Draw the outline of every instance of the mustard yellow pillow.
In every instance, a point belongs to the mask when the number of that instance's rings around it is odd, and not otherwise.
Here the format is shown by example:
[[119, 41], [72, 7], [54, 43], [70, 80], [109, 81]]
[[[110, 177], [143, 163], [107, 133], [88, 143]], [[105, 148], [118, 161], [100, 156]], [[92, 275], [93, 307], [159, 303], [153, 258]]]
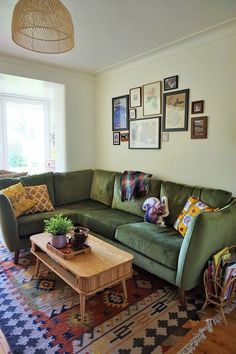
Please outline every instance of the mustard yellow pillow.
[[184, 237], [186, 233], [190, 224], [193, 219], [193, 217], [204, 211], [205, 212], [212, 212], [216, 210], [216, 209], [211, 208], [196, 198], [192, 197], [190, 197], [186, 203], [183, 209], [174, 224], [174, 228], [182, 234]]
[[26, 214], [30, 214], [35, 213], [49, 211], [53, 211], [54, 209], [49, 197], [47, 185], [37, 185], [35, 186], [26, 186], [25, 189], [27, 197], [28, 198], [32, 200], [36, 203], [31, 209], [26, 212]]
[[35, 201], [32, 200], [27, 198], [25, 189], [21, 182], [18, 183], [7, 188], [1, 190], [1, 194], [2, 193], [7, 196], [11, 203], [14, 211], [15, 216], [17, 217], [23, 214], [28, 210], [32, 208], [35, 204]]

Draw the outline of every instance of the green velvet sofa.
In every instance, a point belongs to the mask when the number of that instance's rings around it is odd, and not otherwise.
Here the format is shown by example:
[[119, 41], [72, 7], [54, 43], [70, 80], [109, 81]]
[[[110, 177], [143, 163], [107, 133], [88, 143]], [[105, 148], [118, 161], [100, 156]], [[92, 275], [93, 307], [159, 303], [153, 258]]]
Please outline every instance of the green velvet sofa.
[[[0, 179], [0, 190], [20, 181], [26, 186], [30, 185], [47, 184], [50, 198], [56, 211], [21, 216], [16, 219], [7, 196], [0, 192], [0, 218], [1, 232], [4, 240], [10, 251], [15, 251], [15, 262], [17, 263], [20, 250], [30, 247], [29, 235], [42, 232], [44, 228], [43, 220], [59, 212], [71, 218], [74, 224], [79, 224], [89, 228], [92, 234], [133, 254], [135, 264], [177, 286], [180, 290], [180, 294], [184, 295], [184, 290], [189, 290], [196, 286], [200, 280], [208, 259], [219, 250], [228, 245], [236, 244], [236, 200], [232, 199], [231, 193], [226, 191], [174, 183], [169, 181], [162, 181], [156, 178], [151, 178], [150, 190], [147, 196], [130, 201], [122, 202], [120, 190], [121, 173], [101, 170], [84, 170], [62, 173], [47, 173], [17, 178], [6, 178]], [[173, 224], [190, 196], [196, 197], [212, 207], [220, 209], [213, 213], [202, 213], [195, 217], [184, 238], [173, 228]], [[165, 194], [168, 198], [170, 213], [166, 220], [168, 227], [164, 228], [143, 221], [144, 213], [142, 209], [142, 205], [145, 199], [150, 196], [164, 197]]]

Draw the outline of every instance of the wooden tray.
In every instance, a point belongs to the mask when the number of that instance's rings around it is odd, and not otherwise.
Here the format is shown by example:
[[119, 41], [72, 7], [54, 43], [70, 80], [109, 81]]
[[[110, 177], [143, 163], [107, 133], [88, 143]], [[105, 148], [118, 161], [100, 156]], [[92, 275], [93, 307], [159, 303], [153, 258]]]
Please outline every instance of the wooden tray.
[[58, 249], [54, 247], [48, 242], [47, 244], [47, 248], [64, 259], [70, 259], [79, 254], [84, 253], [88, 253], [91, 251], [91, 247], [89, 245], [85, 244], [84, 244], [82, 249], [78, 250], [73, 250], [73, 249], [69, 243], [67, 243], [66, 247], [59, 249]]

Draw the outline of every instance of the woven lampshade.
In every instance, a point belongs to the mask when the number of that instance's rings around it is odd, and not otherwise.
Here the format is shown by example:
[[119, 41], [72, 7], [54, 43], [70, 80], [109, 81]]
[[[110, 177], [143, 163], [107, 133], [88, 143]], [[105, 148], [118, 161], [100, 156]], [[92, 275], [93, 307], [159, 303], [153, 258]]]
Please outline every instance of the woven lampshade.
[[74, 30], [71, 15], [65, 6], [58, 0], [19, 0], [14, 9], [12, 19], [12, 38], [15, 43], [22, 47], [30, 50], [36, 52], [52, 54], [67, 52], [74, 47]]

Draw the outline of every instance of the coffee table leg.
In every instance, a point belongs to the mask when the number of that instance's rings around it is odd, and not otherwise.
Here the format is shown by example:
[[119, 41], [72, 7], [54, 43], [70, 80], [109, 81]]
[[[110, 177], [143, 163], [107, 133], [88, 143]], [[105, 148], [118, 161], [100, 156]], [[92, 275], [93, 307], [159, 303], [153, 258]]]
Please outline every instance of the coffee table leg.
[[128, 299], [127, 293], [126, 284], [125, 280], [122, 280], [122, 283], [123, 291], [125, 299]]
[[81, 318], [81, 322], [84, 323], [85, 307], [85, 301], [86, 297], [85, 294], [81, 293], [80, 294], [80, 310]]
[[40, 262], [39, 258], [36, 259], [36, 263], [35, 276], [37, 277], [39, 273], [39, 269], [40, 265], [41, 262]]

